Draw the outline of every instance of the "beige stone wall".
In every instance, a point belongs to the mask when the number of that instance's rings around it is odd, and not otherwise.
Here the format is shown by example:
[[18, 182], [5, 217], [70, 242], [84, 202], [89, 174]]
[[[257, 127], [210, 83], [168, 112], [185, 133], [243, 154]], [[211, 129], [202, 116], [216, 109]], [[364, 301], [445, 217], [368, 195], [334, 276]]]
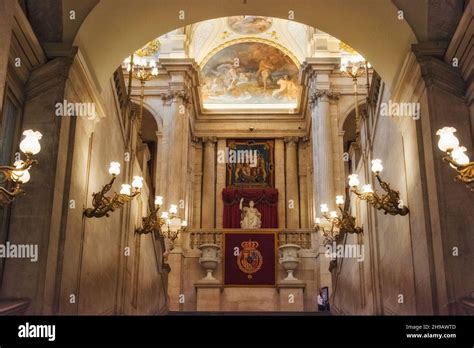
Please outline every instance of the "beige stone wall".
[[[6, 259], [0, 297], [23, 297], [31, 301], [27, 314], [152, 314], [167, 311], [165, 287], [166, 275], [161, 259], [162, 251], [160, 242], [150, 235], [136, 236], [134, 230], [141, 225], [141, 217], [148, 213], [148, 187], [144, 187], [141, 196], [125, 207], [114, 212], [108, 218], [88, 219], [82, 216], [83, 208], [91, 206], [91, 195], [109, 181], [108, 166], [111, 161], [120, 161], [122, 171], [109, 195], [119, 191], [121, 182], [130, 182], [133, 175], [143, 175], [137, 154], [136, 126], [124, 123], [112, 81], [100, 94], [90, 77], [82, 56], [80, 52], [72, 58], [57, 58], [37, 67], [28, 80], [22, 129], [32, 128], [43, 132], [42, 151], [38, 156], [39, 165], [32, 170], [32, 180], [25, 188], [28, 194], [16, 203], [12, 213], [9, 238], [12, 243], [34, 243], [39, 245], [39, 259], [37, 263], [15, 259]], [[55, 117], [55, 103], [63, 101], [94, 104], [100, 118], [91, 121], [85, 117]], [[130, 153], [130, 161], [125, 161], [125, 153]]]

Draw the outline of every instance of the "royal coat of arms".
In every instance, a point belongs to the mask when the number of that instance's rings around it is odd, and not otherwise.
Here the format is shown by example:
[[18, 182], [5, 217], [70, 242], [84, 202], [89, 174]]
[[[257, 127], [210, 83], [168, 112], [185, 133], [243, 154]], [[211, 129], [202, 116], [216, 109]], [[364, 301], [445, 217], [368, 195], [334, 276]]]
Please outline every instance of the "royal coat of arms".
[[252, 274], [258, 272], [261, 268], [263, 263], [263, 259], [262, 255], [258, 249], [259, 244], [257, 241], [253, 241], [249, 240], [241, 243], [242, 249], [239, 254], [237, 258], [237, 265], [241, 271], [247, 274], [248, 279], [252, 279]]

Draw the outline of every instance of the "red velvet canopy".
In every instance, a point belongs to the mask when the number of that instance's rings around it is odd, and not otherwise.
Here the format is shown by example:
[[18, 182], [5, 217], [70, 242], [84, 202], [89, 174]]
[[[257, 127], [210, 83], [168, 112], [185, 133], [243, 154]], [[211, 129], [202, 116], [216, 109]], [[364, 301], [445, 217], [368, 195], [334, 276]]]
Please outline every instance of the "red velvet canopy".
[[256, 207], [261, 214], [262, 223], [261, 228], [278, 228], [278, 190], [274, 188], [233, 188], [229, 187], [224, 189], [222, 193], [224, 205], [224, 213], [223, 224], [224, 228], [240, 228], [241, 214], [239, 207], [240, 199], [244, 198], [243, 206], [248, 206], [250, 201], [254, 201]]

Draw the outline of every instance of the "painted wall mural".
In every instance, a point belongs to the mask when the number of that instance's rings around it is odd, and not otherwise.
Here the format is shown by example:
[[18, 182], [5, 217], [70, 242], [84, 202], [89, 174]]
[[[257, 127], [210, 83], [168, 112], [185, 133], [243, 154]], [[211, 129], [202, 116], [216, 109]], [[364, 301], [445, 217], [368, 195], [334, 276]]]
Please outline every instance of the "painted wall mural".
[[241, 42], [224, 48], [209, 59], [202, 69], [203, 85], [201, 89], [201, 94], [204, 105], [215, 105], [234, 104], [249, 105], [254, 104], [261, 105], [265, 104], [296, 105], [299, 97], [300, 89], [297, 83], [298, 79], [299, 69], [289, 56], [279, 49], [263, 42]]
[[227, 22], [230, 29], [235, 32], [242, 35], [251, 35], [260, 34], [268, 30], [272, 25], [272, 19], [267, 17], [259, 16], [231, 16], [233, 17], [228, 17]]

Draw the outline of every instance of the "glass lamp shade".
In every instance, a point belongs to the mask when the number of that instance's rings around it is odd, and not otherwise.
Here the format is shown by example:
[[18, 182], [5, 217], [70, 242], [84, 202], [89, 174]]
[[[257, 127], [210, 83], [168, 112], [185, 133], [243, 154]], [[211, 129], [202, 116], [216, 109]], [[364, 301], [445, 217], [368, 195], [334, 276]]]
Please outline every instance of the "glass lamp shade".
[[315, 218], [315, 224], [319, 224], [318, 225], [321, 223], [321, 219], [319, 218]]
[[454, 161], [459, 165], [465, 165], [469, 163], [470, 161], [469, 157], [464, 153], [466, 150], [466, 148], [462, 146], [463, 147], [456, 147], [453, 151], [452, 149], [451, 155]]
[[336, 219], [338, 216], [337, 217], [337, 213], [336, 211], [332, 211], [328, 214], [330, 214], [330, 218], [332, 219]]
[[449, 150], [453, 150], [459, 146], [459, 141], [455, 135], [456, 129], [452, 127], [445, 127], [443, 128], [438, 130], [436, 133], [440, 138], [438, 142], [438, 146], [441, 151], [446, 152]]
[[139, 176], [134, 176], [133, 179], [132, 183], [132, 187], [137, 190], [140, 190], [143, 186], [143, 178]]
[[122, 184], [120, 192], [120, 194], [127, 195], [131, 196], [131, 185], [127, 184]]
[[177, 214], [177, 205], [173, 204], [170, 205], [169, 213], [172, 214]]
[[362, 193], [366, 194], [367, 193], [372, 193], [374, 192], [370, 184], [367, 184], [362, 186]]
[[116, 176], [120, 174], [120, 163], [116, 162], [111, 162], [109, 168], [109, 173], [114, 176]]
[[169, 215], [169, 213], [167, 212], [162, 212], [161, 217], [163, 219], [168, 219]]
[[186, 228], [188, 224], [186, 220], [184, 220], [181, 222], [181, 226], [185, 228], [185, 226]]
[[[24, 170], [12, 171], [12, 177], [13, 181], [23, 184], [29, 182], [30, 178], [30, 174], [28, 170], [29, 169]], [[13, 164], [16, 168], [20, 168], [24, 165], [24, 161], [17, 161]]]
[[155, 205], [161, 206], [163, 203], [163, 197], [161, 196], [156, 196], [155, 199]]
[[383, 169], [382, 160], [378, 159], [375, 159], [371, 161], [372, 165], [371, 169], [373, 173], [377, 174], [381, 172], [382, 172]]
[[34, 131], [30, 129], [31, 130], [25, 130], [22, 134], [26, 137], [21, 141], [20, 145], [20, 149], [23, 153], [28, 154], [35, 155], [40, 152], [41, 148], [39, 141], [42, 137], [41, 133], [37, 131]]
[[360, 184], [360, 180], [359, 182], [358, 175], [356, 174], [353, 174], [349, 175], [349, 186], [352, 187], [358, 187]]
[[344, 203], [344, 197], [342, 195], [338, 195], [337, 197], [336, 195], [336, 204], [339, 205], [343, 205]]
[[323, 213], [327, 213], [329, 210], [328, 206], [326, 205], [328, 204], [321, 204], [320, 207], [321, 212]]

